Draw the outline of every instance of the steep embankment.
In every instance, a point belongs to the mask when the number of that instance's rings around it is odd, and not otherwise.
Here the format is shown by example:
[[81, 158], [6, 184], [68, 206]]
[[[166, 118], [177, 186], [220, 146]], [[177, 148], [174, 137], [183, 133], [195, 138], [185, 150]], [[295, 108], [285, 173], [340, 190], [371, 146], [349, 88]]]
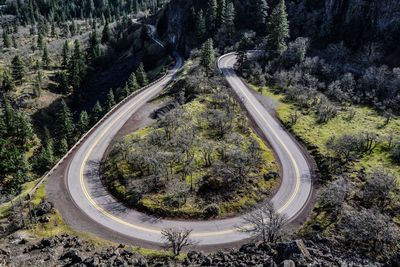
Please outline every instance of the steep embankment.
[[[289, 15], [291, 39], [300, 36], [311, 37], [313, 46], [323, 46], [330, 42], [338, 43], [343, 40], [349, 46], [355, 49], [361, 48], [371, 43], [375, 43], [387, 54], [396, 54], [397, 45], [400, 41], [400, 1], [396, 0], [381, 1], [375, 0], [325, 0], [321, 1], [311, 0], [298, 0], [294, 1], [286, 1]], [[157, 17], [157, 28], [163, 39], [175, 44], [182, 52], [189, 53], [191, 47], [200, 45], [193, 40], [193, 33], [195, 26], [192, 22], [192, 8], [207, 10], [207, 1], [177, 0], [169, 3]], [[254, 16], [258, 1], [242, 0], [234, 0], [236, 15], [235, 23], [237, 31], [247, 29], [255, 30], [255, 20], [250, 18]], [[276, 1], [268, 1], [271, 11]]]

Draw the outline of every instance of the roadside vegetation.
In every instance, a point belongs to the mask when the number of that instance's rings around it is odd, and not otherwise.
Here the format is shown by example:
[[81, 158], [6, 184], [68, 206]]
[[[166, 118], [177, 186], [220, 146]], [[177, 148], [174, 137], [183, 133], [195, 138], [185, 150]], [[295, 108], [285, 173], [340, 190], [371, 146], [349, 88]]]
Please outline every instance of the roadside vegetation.
[[[300, 231], [300, 235], [311, 237], [320, 234], [343, 244], [350, 249], [386, 262], [399, 248], [400, 234], [399, 226], [400, 220], [400, 167], [398, 159], [400, 136], [400, 121], [396, 95], [398, 91], [398, 69], [375, 65], [376, 58], [367, 63], [358, 61], [359, 57], [353, 57], [343, 43], [329, 45], [324, 51], [324, 57], [312, 56], [312, 53], [321, 54], [316, 51], [310, 51], [309, 39], [300, 37], [289, 43], [285, 41], [287, 37], [283, 31], [279, 42], [267, 47], [265, 54], [256, 58], [248, 59], [246, 50], [254, 41], [253, 37], [243, 36], [239, 46], [238, 69], [249, 82], [255, 85], [254, 89], [272, 101], [278, 117], [309, 150], [317, 162], [319, 171], [314, 183], [321, 187], [315, 208], [309, 221]], [[343, 62], [366, 67], [361, 75], [347, 71]]]
[[[116, 142], [104, 164], [104, 179], [113, 193], [128, 204], [148, 213], [169, 217], [194, 218], [226, 217], [246, 210], [269, 197], [278, 184], [278, 168], [272, 152], [250, 127], [248, 120], [235, 98], [230, 95], [222, 80], [216, 77], [207, 82], [207, 65], [199, 70], [196, 59], [185, 77], [177, 81], [163, 96], [173, 97], [168, 106], [174, 107], [163, 114], [158, 113], [158, 120], [154, 125], [147, 127]], [[203, 58], [202, 62], [209, 62]]]
[[[132, 22], [133, 17], [140, 18], [166, 4], [162, 1], [147, 1], [125, 6], [121, 3], [110, 3], [106, 6], [99, 7], [98, 3], [82, 7], [65, 2], [53, 3], [49, 6], [42, 1], [19, 2], [15, 1], [6, 1], [1, 9], [0, 74], [0, 193], [0, 205], [12, 199], [23, 190], [23, 184], [34, 180], [41, 176], [53, 166], [84, 133], [118, 102], [147, 83], [163, 74], [171, 60], [165, 51], [148, 38], [145, 26]], [[157, 55], [157, 59], [151, 58]]]

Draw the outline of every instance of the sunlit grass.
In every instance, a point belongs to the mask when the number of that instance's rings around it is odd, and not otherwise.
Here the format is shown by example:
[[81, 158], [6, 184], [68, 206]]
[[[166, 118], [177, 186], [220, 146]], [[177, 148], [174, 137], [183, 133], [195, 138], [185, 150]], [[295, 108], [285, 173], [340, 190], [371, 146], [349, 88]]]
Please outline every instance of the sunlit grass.
[[[275, 94], [267, 86], [261, 89], [254, 87], [255, 89], [276, 102], [276, 112], [279, 118], [285, 123], [289, 122], [292, 114], [297, 111], [299, 115], [299, 119], [292, 128], [293, 133], [300, 138], [305, 143], [316, 147], [321, 155], [329, 155], [329, 151], [326, 148], [326, 142], [332, 137], [347, 134], [356, 134], [370, 132], [376, 133], [381, 141], [372, 154], [366, 155], [359, 160], [355, 165], [356, 170], [363, 168], [368, 172], [370, 172], [377, 168], [381, 168], [394, 174], [400, 179], [400, 166], [395, 164], [390, 158], [390, 154], [385, 145], [387, 136], [390, 134], [400, 137], [400, 117], [394, 117], [387, 125], [383, 127], [385, 119], [374, 110], [368, 107], [354, 105], [349, 108], [341, 108], [337, 116], [326, 123], [321, 124], [317, 122], [316, 116], [311, 112], [305, 113], [300, 111], [295, 105], [285, 102], [283, 94]], [[355, 112], [354, 117], [349, 121], [350, 112]]]

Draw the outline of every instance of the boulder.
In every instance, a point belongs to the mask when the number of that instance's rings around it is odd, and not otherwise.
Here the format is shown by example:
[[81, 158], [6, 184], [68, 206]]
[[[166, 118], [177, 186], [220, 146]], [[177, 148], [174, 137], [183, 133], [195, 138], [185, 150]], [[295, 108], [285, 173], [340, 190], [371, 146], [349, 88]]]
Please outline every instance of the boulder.
[[62, 255], [60, 259], [63, 260], [69, 260], [70, 264], [74, 264], [79, 263], [83, 261], [83, 259], [80, 252], [76, 250], [70, 250], [68, 251]]
[[47, 201], [48, 200], [43, 199], [38, 206], [33, 211], [34, 215], [38, 217], [40, 217], [51, 212], [53, 208], [53, 204], [52, 203]]
[[286, 260], [284, 261], [278, 266], [283, 267], [296, 267], [296, 265], [294, 261], [290, 260]]

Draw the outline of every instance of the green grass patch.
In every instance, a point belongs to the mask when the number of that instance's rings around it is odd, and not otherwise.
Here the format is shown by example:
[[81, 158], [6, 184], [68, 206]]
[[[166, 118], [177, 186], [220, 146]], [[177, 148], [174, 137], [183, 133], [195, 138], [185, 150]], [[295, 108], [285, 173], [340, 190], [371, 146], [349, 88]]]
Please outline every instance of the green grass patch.
[[336, 117], [323, 124], [317, 123], [317, 117], [311, 112], [307, 112], [300, 110], [293, 104], [285, 102], [283, 94], [274, 94], [271, 89], [267, 87], [261, 89], [253, 87], [258, 91], [276, 102], [276, 113], [283, 123], [288, 123], [292, 114], [296, 112], [300, 115], [296, 123], [292, 128], [293, 133], [305, 143], [317, 148], [318, 152], [324, 156], [329, 156], [329, 152], [326, 148], [326, 142], [332, 137], [347, 134], [358, 134], [368, 132], [372, 132], [378, 135], [381, 141], [372, 154], [363, 156], [355, 165], [355, 170], [359, 170], [364, 167], [367, 172], [380, 168], [390, 172], [397, 176], [400, 182], [400, 166], [395, 164], [390, 157], [390, 152], [386, 147], [386, 138], [391, 134], [398, 137], [400, 136], [400, 117], [395, 117], [384, 127], [385, 118], [380, 115], [374, 110], [368, 107], [354, 105], [350, 107], [341, 107]]
[[6, 202], [0, 205], [0, 219], [7, 217], [9, 212], [12, 207], [12, 202], [16, 202], [20, 199], [25, 200], [28, 194], [33, 188], [36, 185], [37, 181], [38, 180], [34, 180], [34, 181], [27, 182], [22, 185], [22, 190], [20, 194], [12, 199], [12, 201]]
[[[126, 136], [121, 140], [126, 143], [121, 145], [129, 150], [122, 153], [120, 148], [116, 147], [115, 153], [111, 153], [104, 165], [104, 177], [112, 193], [118, 198], [123, 200], [130, 205], [148, 213], [168, 217], [174, 217], [195, 219], [207, 217], [211, 203], [216, 204], [219, 209], [218, 215], [213, 215], [220, 218], [233, 215], [246, 210], [257, 203], [266, 199], [278, 184], [277, 177], [269, 179], [265, 178], [270, 173], [279, 173], [279, 168], [274, 153], [250, 127], [240, 114], [240, 106], [232, 107], [230, 112], [235, 112], [231, 124], [231, 128], [225, 137], [215, 137], [215, 129], [207, 126], [207, 110], [218, 105], [210, 94], [202, 94], [181, 107], [180, 115], [174, 114], [178, 120], [175, 124], [172, 137], [168, 137], [162, 123], [157, 122], [151, 125]], [[247, 181], [237, 188], [235, 193], [225, 194], [230, 185], [223, 186], [225, 177], [220, 177], [218, 181], [211, 181], [215, 186], [212, 193], [207, 189], [201, 187], [210, 177], [214, 176], [213, 163], [223, 164], [223, 151], [230, 151], [235, 154], [238, 149], [249, 156], [250, 150], [250, 140], [254, 140], [258, 144], [260, 162], [248, 175]], [[166, 166], [164, 170], [161, 184], [142, 195], [138, 194], [137, 188], [147, 187], [148, 181], [142, 179], [148, 175], [148, 169], [142, 170], [129, 162], [129, 152], [136, 153], [134, 158], [140, 157], [140, 153], [143, 149], [166, 155], [167, 158], [159, 159], [151, 164]], [[184, 134], [190, 130], [187, 125], [193, 125], [196, 129], [188, 151], [181, 150], [180, 144], [173, 139], [174, 135]], [[174, 184], [170, 185], [171, 179], [186, 183], [188, 190], [183, 198], [174, 190], [175, 186], [182, 187]], [[204, 157], [204, 144], [208, 144], [212, 146], [211, 159], [212, 163], [210, 167]], [[185, 172], [185, 164], [189, 153], [193, 158], [190, 174]], [[156, 141], [158, 136], [162, 136], [161, 144]], [[150, 157], [145, 150], [142, 155]], [[168, 161], [172, 155], [172, 161]], [[139, 166], [145, 166], [141, 162]]]

